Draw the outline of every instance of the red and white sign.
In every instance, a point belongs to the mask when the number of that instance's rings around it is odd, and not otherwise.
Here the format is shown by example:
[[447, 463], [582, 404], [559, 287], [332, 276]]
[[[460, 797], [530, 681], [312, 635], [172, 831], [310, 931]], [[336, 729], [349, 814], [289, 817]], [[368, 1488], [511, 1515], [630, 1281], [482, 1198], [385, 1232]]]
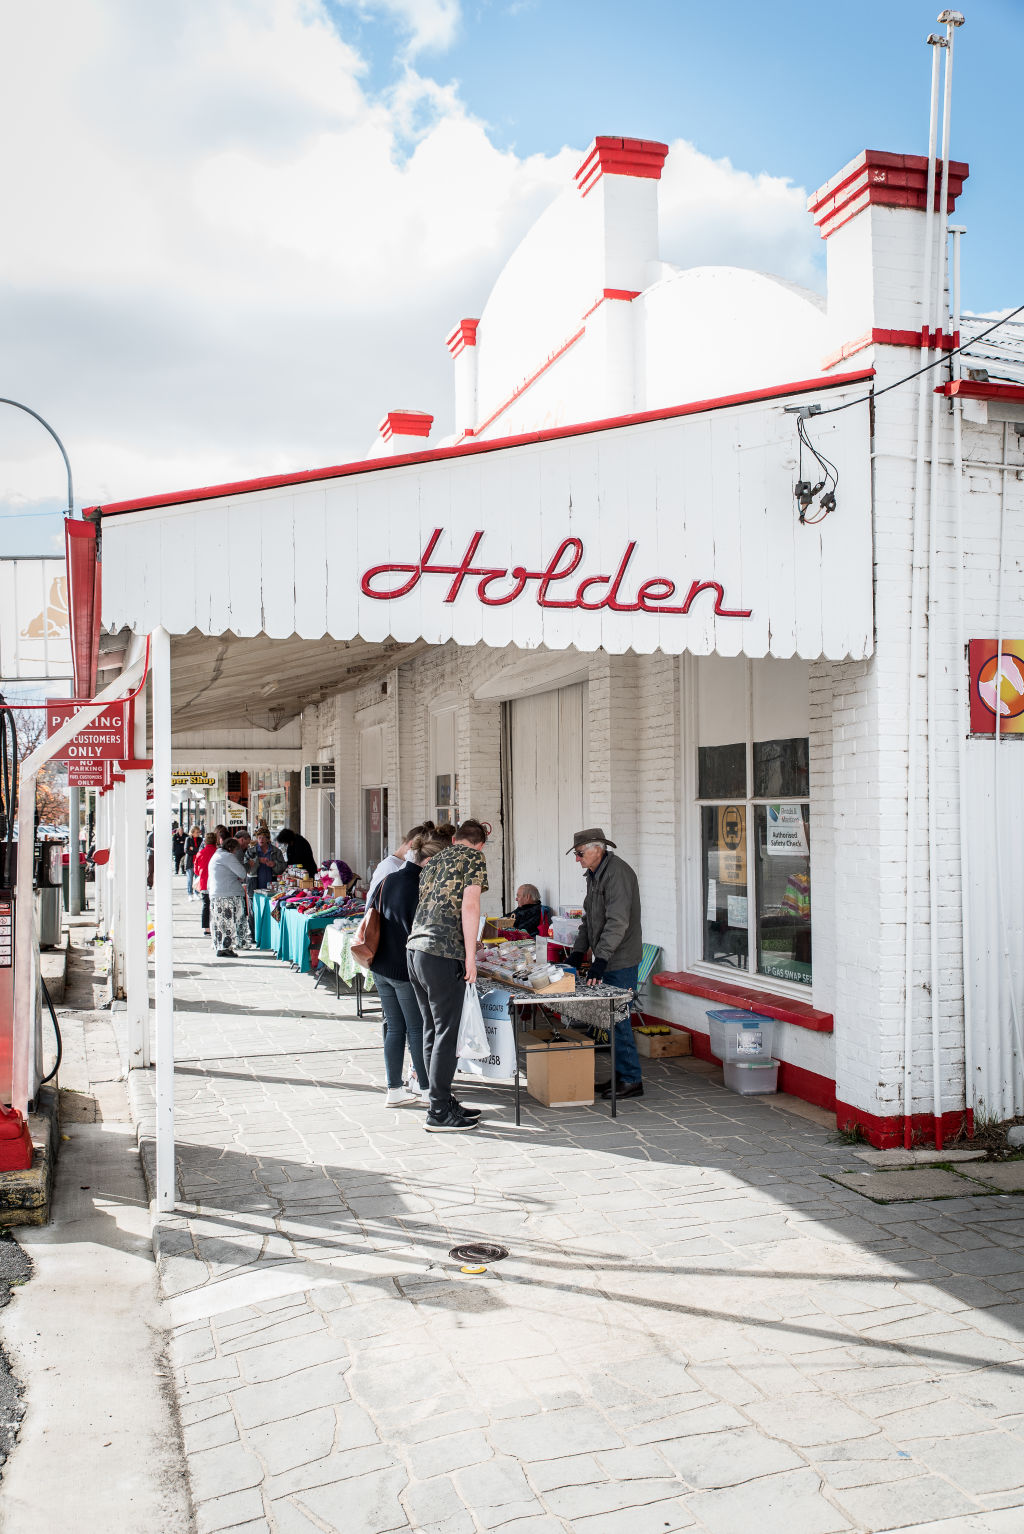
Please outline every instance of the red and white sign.
[[[131, 708], [123, 699], [110, 705], [56, 754], [56, 759], [70, 762], [92, 762], [115, 761], [131, 757]], [[57, 700], [47, 701], [47, 734], [51, 735], [68, 720], [90, 704], [88, 699]]]
[[68, 786], [73, 787], [104, 788], [110, 785], [110, 764], [102, 760], [91, 760], [75, 759], [68, 762]]

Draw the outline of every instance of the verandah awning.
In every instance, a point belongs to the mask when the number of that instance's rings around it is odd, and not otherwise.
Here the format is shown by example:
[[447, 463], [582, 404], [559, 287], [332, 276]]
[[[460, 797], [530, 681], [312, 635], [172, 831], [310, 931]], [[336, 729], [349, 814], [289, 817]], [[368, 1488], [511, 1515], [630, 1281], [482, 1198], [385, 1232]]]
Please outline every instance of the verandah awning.
[[864, 405], [813, 422], [814, 440], [841, 471], [837, 509], [816, 527], [799, 524], [793, 489], [798, 476], [795, 422], [782, 406], [813, 391], [832, 405], [864, 394], [864, 373], [791, 386], [747, 401], [722, 401], [567, 429], [507, 443], [491, 442], [187, 494], [103, 507], [103, 622], [107, 628], [287, 637], [441, 642], [596, 650], [844, 659], [866, 657], [872, 648], [872, 555], [868, 413]]

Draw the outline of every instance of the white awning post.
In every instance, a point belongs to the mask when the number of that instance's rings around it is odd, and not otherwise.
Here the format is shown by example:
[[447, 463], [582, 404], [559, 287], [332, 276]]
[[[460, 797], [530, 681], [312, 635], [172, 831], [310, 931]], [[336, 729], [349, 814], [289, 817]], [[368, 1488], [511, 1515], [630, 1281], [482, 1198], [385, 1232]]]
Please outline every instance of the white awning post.
[[153, 714], [153, 770], [155, 941], [157, 1210], [161, 1212], [172, 1212], [175, 1205], [173, 951], [172, 908], [172, 790], [170, 636], [164, 627], [155, 627], [152, 636]]
[[[149, 1067], [150, 1061], [147, 931], [146, 772], [140, 768], [126, 771], [125, 794], [125, 943], [128, 1056], [129, 1069]], [[132, 756], [137, 759], [145, 758], [147, 730], [146, 691], [144, 687], [135, 701], [135, 718]]]
[[109, 865], [112, 871], [113, 894], [111, 934], [112, 940], [112, 997], [122, 999], [126, 992], [125, 934], [126, 918], [126, 867], [127, 849], [125, 784], [115, 782], [111, 795], [112, 805], [113, 839]]

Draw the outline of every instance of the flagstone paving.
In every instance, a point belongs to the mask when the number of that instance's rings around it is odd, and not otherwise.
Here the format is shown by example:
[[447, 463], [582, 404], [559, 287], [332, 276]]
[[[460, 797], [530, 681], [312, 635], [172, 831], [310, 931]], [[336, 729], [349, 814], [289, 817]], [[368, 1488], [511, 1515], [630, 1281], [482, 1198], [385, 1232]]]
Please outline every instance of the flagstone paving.
[[[197, 909], [178, 896], [176, 1109], [182, 1201], [155, 1233], [199, 1534], [419, 1531], [423, 1534], [657, 1534], [690, 1528], [720, 1534], [825, 1534], [842, 1530], [1012, 1534], [1024, 1525], [1024, 1204], [990, 1184], [937, 1200], [878, 1204], [830, 1179], [864, 1167], [823, 1127], [757, 1099], [737, 1097], [683, 1061], [645, 1062], [646, 1097], [622, 1104], [614, 1122], [604, 1106], [546, 1111], [530, 1101], [516, 1130], [509, 1088], [467, 1083], [460, 1094], [486, 1111], [474, 1135], [428, 1136], [420, 1109], [385, 1109], [379, 1024], [263, 953], [218, 962], [195, 934]], [[472, 1238], [502, 1242], [510, 1256], [479, 1277], [462, 1276], [448, 1249]], [[152, 1076], [133, 1071], [130, 1082], [146, 1158], [152, 1161]]]

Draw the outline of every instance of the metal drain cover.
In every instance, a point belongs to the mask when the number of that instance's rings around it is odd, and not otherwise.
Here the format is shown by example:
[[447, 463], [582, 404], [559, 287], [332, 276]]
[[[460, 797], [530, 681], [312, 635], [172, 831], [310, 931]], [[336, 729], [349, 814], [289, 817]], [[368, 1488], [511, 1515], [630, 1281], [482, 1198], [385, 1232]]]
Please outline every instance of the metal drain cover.
[[490, 1243], [476, 1242], [457, 1246], [450, 1251], [450, 1257], [462, 1263], [475, 1264], [486, 1264], [500, 1261], [509, 1255], [507, 1249], [499, 1245]]

